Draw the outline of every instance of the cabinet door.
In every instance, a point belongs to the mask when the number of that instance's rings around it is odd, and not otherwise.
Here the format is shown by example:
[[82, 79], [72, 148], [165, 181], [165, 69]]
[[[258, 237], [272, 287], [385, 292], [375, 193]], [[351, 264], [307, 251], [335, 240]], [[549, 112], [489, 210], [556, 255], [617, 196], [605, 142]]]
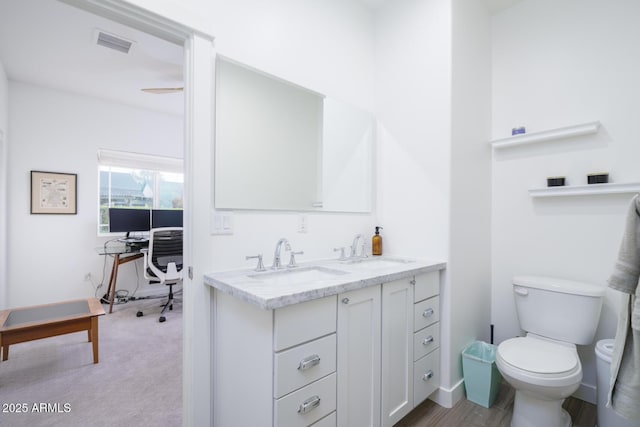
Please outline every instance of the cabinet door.
[[381, 328], [380, 320], [381, 304], [380, 286], [377, 285], [345, 293], [338, 296], [337, 329], [338, 360], [337, 365], [338, 376], [337, 385], [337, 415], [339, 427], [378, 427], [380, 423], [380, 350]]
[[382, 426], [389, 427], [396, 423], [413, 409], [413, 319], [414, 315], [413, 302], [413, 287], [409, 278], [382, 284], [382, 339], [381, 343], [382, 365], [382, 385], [381, 389], [382, 405]]

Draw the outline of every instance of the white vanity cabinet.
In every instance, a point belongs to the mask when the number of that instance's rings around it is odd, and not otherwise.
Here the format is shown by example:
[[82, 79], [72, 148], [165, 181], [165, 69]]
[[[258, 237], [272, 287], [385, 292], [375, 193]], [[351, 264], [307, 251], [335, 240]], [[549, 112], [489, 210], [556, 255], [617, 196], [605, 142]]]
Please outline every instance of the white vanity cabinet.
[[414, 408], [440, 387], [440, 328], [439, 273], [430, 273], [415, 277], [414, 311], [413, 358], [414, 362], [413, 375], [413, 404]]
[[[338, 390], [337, 427], [376, 426], [393, 426], [439, 387], [439, 332], [437, 320], [439, 316], [439, 272], [436, 271], [338, 295], [337, 325], [338, 355], [337, 376]], [[416, 344], [416, 340], [426, 333], [431, 334]], [[416, 385], [416, 376], [421, 378], [422, 384]]]
[[216, 426], [284, 426], [288, 427], [325, 426], [335, 426], [336, 394], [336, 296], [321, 298], [272, 310], [264, 310], [223, 293], [216, 293], [214, 305], [214, 344], [216, 349], [213, 363], [215, 368], [214, 393], [214, 422]]
[[225, 288], [214, 292], [212, 321], [214, 334], [213, 343], [213, 418], [215, 427], [237, 426], [294, 427], [386, 427], [394, 425], [439, 387], [440, 308], [439, 304], [440, 268], [430, 268], [427, 272], [394, 274], [357, 283], [349, 290], [328, 296], [320, 295], [307, 300], [281, 301], [273, 308], [261, 306]]

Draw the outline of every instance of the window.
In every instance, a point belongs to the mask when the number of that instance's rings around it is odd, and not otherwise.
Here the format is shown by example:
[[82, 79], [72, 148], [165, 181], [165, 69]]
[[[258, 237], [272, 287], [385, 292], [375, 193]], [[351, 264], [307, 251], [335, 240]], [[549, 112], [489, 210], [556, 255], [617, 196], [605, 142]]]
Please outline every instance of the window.
[[99, 150], [98, 155], [99, 179], [99, 200], [98, 233], [105, 233], [109, 231], [108, 207], [120, 207], [150, 209], [183, 209], [183, 183], [182, 160], [178, 159], [141, 154], [103, 150]]

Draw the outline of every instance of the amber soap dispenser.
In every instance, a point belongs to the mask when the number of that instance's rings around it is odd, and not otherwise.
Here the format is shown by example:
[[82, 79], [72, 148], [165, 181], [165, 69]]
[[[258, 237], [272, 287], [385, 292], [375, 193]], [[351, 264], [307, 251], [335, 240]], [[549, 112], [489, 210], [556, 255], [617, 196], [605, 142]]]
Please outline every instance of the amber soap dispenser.
[[382, 237], [378, 231], [384, 227], [379, 226], [375, 226], [375, 233], [373, 237], [372, 238], [372, 255], [382, 255]]

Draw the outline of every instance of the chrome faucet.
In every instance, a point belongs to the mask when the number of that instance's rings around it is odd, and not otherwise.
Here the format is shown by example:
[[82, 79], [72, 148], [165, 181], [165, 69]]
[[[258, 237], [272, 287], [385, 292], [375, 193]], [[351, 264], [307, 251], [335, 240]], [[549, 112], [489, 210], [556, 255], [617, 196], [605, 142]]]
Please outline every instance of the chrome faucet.
[[280, 238], [277, 243], [274, 254], [273, 264], [271, 268], [275, 270], [282, 268], [281, 261], [281, 248], [284, 243], [285, 247], [285, 250], [291, 251], [291, 247], [287, 239], [285, 238]]
[[365, 243], [364, 236], [361, 234], [357, 234], [354, 238], [353, 242], [351, 246], [350, 257], [354, 258], [358, 257], [357, 252], [357, 248], [359, 240], [360, 241], [362, 242], [362, 248], [359, 257], [362, 258], [366, 257], [365, 248]]

